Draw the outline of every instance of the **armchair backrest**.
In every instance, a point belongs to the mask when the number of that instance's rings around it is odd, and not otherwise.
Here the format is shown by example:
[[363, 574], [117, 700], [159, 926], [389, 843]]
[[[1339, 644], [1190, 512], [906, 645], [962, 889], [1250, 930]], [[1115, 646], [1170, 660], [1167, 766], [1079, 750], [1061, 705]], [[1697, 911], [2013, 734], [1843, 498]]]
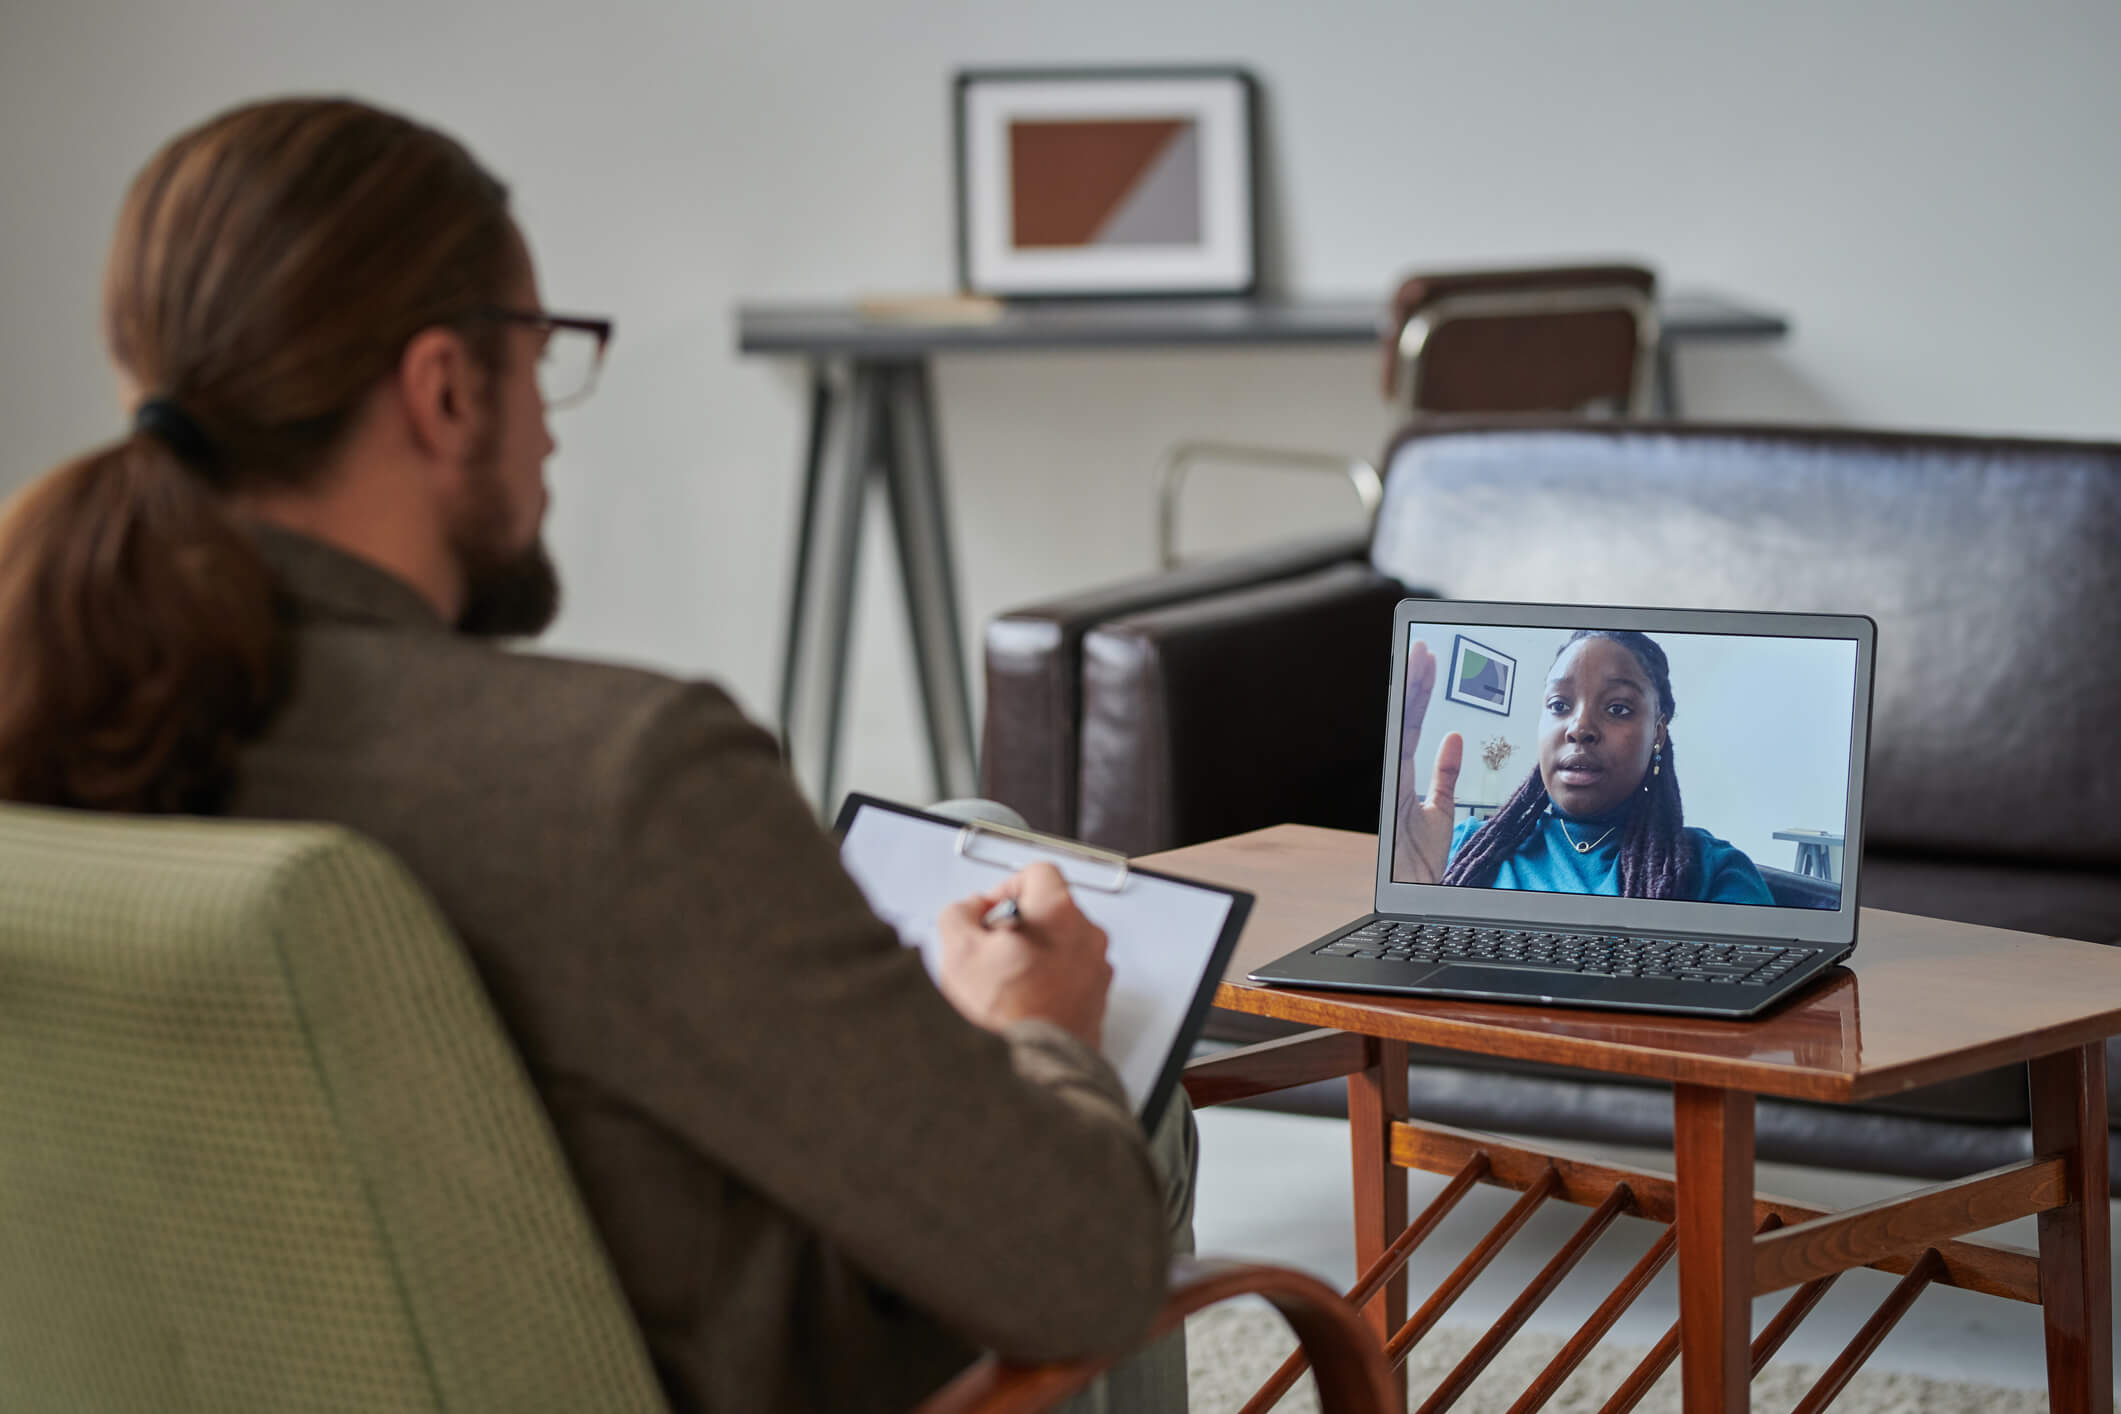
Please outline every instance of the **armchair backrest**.
[[1407, 585], [1452, 598], [1869, 614], [1878, 625], [1867, 817], [1868, 843], [1892, 849], [2108, 866], [2121, 863], [2121, 770], [2110, 739], [2121, 677], [2121, 445], [1692, 424], [1540, 422], [1420, 424], [1393, 447], [1371, 550], [1373, 566]]
[[544, 1114], [465, 957], [424, 892], [379, 848], [335, 827], [129, 818], [0, 805], [0, 1245], [0, 1408], [130, 1412], [364, 1409], [647, 1413], [665, 1409], [640, 1337], [581, 1206]]

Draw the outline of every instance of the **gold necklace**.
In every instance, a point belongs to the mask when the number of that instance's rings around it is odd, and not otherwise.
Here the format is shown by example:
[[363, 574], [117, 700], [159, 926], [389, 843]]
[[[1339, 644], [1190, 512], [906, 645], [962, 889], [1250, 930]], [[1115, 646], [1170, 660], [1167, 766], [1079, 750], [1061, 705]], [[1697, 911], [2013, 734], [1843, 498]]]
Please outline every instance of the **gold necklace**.
[[1567, 821], [1563, 818], [1560, 822], [1563, 826], [1565, 836], [1580, 855], [1586, 855], [1603, 842], [1618, 828], [1617, 824], [1610, 826], [1598, 839], [1588, 843], [1577, 841], [1569, 829]]

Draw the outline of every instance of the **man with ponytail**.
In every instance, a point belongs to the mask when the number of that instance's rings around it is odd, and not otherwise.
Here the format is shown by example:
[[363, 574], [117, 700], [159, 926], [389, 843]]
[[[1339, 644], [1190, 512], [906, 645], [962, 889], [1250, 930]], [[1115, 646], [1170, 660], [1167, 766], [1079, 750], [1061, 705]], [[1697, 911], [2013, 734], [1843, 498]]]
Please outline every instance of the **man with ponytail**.
[[[1770, 905], [1774, 901], [1759, 871], [1744, 853], [1705, 830], [1685, 826], [1670, 727], [1676, 708], [1667, 656], [1650, 636], [1633, 630], [1578, 630], [1557, 654], [1545, 684], [1537, 767], [1488, 820], [1452, 821], [1464, 740], [1454, 731], [1439, 746], [1428, 796], [1401, 795], [1395, 838], [1393, 878], [1398, 881], [1661, 899]], [[1408, 653], [1401, 751], [1401, 779], [1409, 782], [1438, 667], [1425, 643], [1416, 642]]]
[[0, 799], [66, 808], [337, 821], [382, 842], [427, 886], [467, 949], [529, 1069], [677, 1410], [903, 1410], [987, 1347], [1027, 1361], [1114, 1353], [1136, 1341], [1160, 1301], [1170, 1240], [1165, 1191], [1116, 1077], [1095, 1049], [1110, 975], [1103, 940], [1049, 869], [1014, 879], [1020, 925], [988, 931], [973, 899], [941, 919], [948, 960], [940, 991], [848, 880], [766, 734], [716, 686], [501, 648], [498, 639], [536, 634], [556, 612], [558, 583], [541, 543], [548, 408], [586, 391], [611, 325], [547, 312], [502, 186], [446, 135], [351, 101], [289, 100], [240, 107], [176, 138], [149, 162], [126, 195], [106, 273], [105, 337], [129, 393], [127, 433], [28, 485], [0, 518]]

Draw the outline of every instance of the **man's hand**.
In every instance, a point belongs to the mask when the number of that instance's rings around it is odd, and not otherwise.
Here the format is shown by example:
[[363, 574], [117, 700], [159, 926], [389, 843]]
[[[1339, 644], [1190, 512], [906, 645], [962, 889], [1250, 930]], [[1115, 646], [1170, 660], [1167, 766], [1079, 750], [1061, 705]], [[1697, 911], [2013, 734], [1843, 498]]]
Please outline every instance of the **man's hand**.
[[1411, 793], [1421, 732], [1437, 673], [1436, 659], [1423, 641], [1412, 643], [1406, 663], [1404, 704], [1400, 748], [1392, 878], [1398, 882], [1435, 883], [1441, 878], [1449, 854], [1455, 804], [1455, 786], [1462, 765], [1463, 738], [1457, 731], [1447, 734], [1439, 745], [1427, 799], [1418, 799]]
[[[945, 909], [938, 919], [941, 954], [939, 985], [945, 997], [973, 1023], [997, 1031], [1020, 1019], [1044, 1019], [1062, 1026], [1094, 1048], [1099, 1046], [1112, 970], [1106, 959], [1107, 935], [1076, 908], [1060, 872], [1050, 863], [1037, 863], [1008, 878], [992, 893], [968, 898]], [[1014, 925], [989, 929], [982, 925], [983, 914], [1002, 899], [1015, 899], [1019, 910]]]

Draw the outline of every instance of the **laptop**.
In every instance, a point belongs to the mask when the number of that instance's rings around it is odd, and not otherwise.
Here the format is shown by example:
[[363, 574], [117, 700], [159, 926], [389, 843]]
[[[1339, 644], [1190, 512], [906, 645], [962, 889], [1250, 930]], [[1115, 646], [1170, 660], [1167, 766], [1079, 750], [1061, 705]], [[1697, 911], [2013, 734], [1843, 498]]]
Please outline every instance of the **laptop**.
[[1255, 983], [1727, 1017], [1756, 1016], [1816, 980], [1855, 950], [1875, 626], [1867, 617], [1407, 600], [1396, 607], [1373, 911], [1248, 975]]

